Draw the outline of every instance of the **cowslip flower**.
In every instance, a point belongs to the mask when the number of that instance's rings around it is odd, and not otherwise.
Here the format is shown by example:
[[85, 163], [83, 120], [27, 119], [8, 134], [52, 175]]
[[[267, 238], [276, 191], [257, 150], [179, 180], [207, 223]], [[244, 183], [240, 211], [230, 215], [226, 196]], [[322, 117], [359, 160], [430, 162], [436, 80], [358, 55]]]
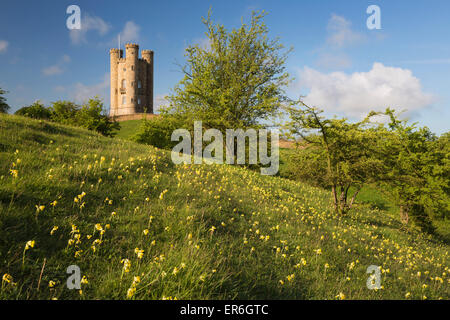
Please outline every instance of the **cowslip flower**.
[[27, 242], [25, 246], [25, 251], [31, 249], [29, 248], [33, 248], [35, 245], [35, 240], [31, 240]]
[[6, 273], [5, 273], [2, 278], [2, 281], [8, 283], [12, 283], [13, 279], [11, 275]]
[[143, 255], [144, 255], [144, 251], [143, 249], [135, 248], [135, 254], [136, 254], [138, 259], [142, 259]]
[[76, 258], [81, 256], [81, 255], [83, 252], [83, 250], [79, 250], [75, 252], [74, 257], [76, 257]]
[[132, 286], [134, 286], [139, 283], [140, 283], [141, 279], [139, 276], [134, 276]]
[[121, 262], [124, 266], [123, 267], [123, 272], [128, 273], [130, 271], [131, 265], [131, 261], [128, 259], [122, 259]]
[[50, 235], [52, 235], [57, 231], [59, 227], [58, 226], [54, 226], [50, 232]]
[[18, 176], [18, 170], [12, 169], [10, 169], [10, 174], [14, 177], [12, 178], [17, 178]]
[[24, 265], [25, 261], [25, 255], [26, 251], [35, 246], [35, 240], [28, 240], [26, 244], [23, 251], [22, 266]]
[[344, 300], [346, 297], [344, 293], [340, 292], [336, 297], [337, 298], [341, 299], [339, 300]]
[[127, 292], [127, 297], [128, 299], [132, 298], [135, 294], [136, 292], [136, 288], [134, 287], [132, 287], [128, 289]]

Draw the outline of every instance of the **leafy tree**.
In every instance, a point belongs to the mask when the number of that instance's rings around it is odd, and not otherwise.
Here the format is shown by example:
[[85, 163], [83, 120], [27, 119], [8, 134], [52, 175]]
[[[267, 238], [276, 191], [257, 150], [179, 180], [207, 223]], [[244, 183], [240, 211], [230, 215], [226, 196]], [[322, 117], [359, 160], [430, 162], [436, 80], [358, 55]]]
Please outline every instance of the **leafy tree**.
[[58, 100], [60, 101], [53, 102], [52, 107], [50, 108], [52, 112], [51, 119], [56, 122], [62, 123], [64, 124], [75, 125], [74, 121], [76, 118], [76, 114], [80, 107], [73, 102], [69, 101], [64, 101]]
[[50, 119], [52, 114], [51, 110], [50, 110], [43, 105], [39, 100], [35, 101], [32, 105], [23, 107], [16, 111], [14, 115], [19, 115], [28, 117], [36, 119]]
[[115, 131], [120, 129], [119, 122], [111, 121], [108, 116], [103, 113], [104, 107], [102, 101], [97, 97], [94, 98], [90, 99], [89, 98], [88, 102], [81, 106], [81, 107], [75, 114], [75, 123], [80, 126], [86, 128], [90, 130], [95, 130], [103, 135], [113, 137], [116, 133]]
[[385, 112], [390, 118], [389, 128], [391, 135], [382, 146], [382, 157], [384, 161], [384, 175], [380, 175], [380, 183], [394, 198], [399, 206], [402, 220], [407, 223], [410, 217], [424, 231], [433, 232], [435, 228], [432, 223], [432, 218], [440, 217], [444, 218], [449, 216], [450, 203], [449, 192], [449, 166], [450, 150], [448, 133], [439, 139], [426, 127], [418, 128], [416, 124], [408, 124], [408, 120], [399, 120], [393, 110], [389, 109]]
[[[299, 176], [310, 180], [317, 179], [320, 185], [331, 189], [334, 208], [337, 213], [344, 214], [351, 209], [358, 193], [364, 185], [375, 181], [383, 163], [376, 155], [384, 131], [381, 125], [377, 125], [370, 122], [371, 117], [377, 114], [372, 112], [362, 121], [351, 123], [345, 119], [327, 119], [320, 115], [323, 111], [313, 107], [309, 107], [301, 101], [297, 101], [290, 104], [286, 109], [291, 117], [286, 126], [292, 135], [300, 135], [305, 143], [306, 150], [301, 150], [297, 157], [294, 165], [298, 166]], [[349, 191], [352, 186], [356, 189], [351, 196]], [[292, 107], [298, 103], [302, 106], [299, 108]]]
[[0, 87], [0, 113], [7, 113], [10, 108], [10, 107], [6, 102], [6, 98], [2, 96], [8, 92], [4, 90], [3, 91]]
[[183, 78], [176, 86], [173, 93], [168, 96], [169, 106], [162, 111], [163, 116], [171, 115], [178, 118], [187, 123], [186, 127], [191, 127], [194, 120], [202, 120], [205, 127], [220, 129], [224, 134], [226, 129], [247, 128], [260, 126], [260, 120], [267, 119], [277, 114], [282, 103], [285, 99], [284, 88], [290, 80], [284, 66], [289, 51], [283, 53], [283, 47], [278, 38], [271, 40], [268, 36], [268, 29], [263, 22], [264, 12], [252, 14], [250, 25], [242, 24], [240, 28], [228, 32], [223, 25], [213, 24], [210, 10], [208, 16], [203, 22], [207, 30], [205, 34], [208, 41], [208, 46], [192, 45], [186, 49], [187, 62], [182, 68]]

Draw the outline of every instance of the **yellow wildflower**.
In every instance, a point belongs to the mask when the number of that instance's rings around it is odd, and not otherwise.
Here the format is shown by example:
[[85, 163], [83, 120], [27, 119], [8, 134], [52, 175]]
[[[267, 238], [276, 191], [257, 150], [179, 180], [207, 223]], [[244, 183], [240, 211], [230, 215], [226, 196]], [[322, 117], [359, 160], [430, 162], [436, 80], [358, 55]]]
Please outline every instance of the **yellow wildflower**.
[[52, 235], [57, 231], [59, 227], [58, 226], [54, 226], [50, 232], [50, 235]]

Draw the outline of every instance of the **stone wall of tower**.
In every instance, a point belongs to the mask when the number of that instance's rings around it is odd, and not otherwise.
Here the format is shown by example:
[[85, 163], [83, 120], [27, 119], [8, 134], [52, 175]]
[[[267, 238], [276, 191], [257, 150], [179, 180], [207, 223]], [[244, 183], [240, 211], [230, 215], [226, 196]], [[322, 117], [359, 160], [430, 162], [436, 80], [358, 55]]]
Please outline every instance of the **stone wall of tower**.
[[111, 49], [110, 52], [110, 115], [113, 116], [116, 114], [118, 107], [118, 94], [119, 96], [118, 89], [118, 62], [121, 56], [120, 54], [120, 50], [118, 49]]
[[138, 101], [137, 108], [141, 113], [146, 112], [150, 112], [147, 103], [147, 95], [145, 89], [145, 80], [147, 76], [147, 64], [145, 60], [141, 59], [140, 58], [138, 64], [139, 64], [138, 85]]
[[139, 46], [136, 44], [125, 44], [125, 58], [123, 58], [123, 53], [117, 49], [110, 49], [111, 69], [111, 99], [110, 116], [118, 116], [131, 115], [145, 112], [149, 113], [153, 113], [153, 51], [147, 50], [142, 50], [142, 59], [139, 59]]
[[130, 114], [137, 113], [136, 107], [137, 99], [137, 82], [139, 50], [139, 46], [136, 44], [126, 44], [125, 47], [126, 56], [125, 57], [125, 63], [126, 97], [126, 101], [125, 108], [122, 109], [122, 114]]
[[143, 50], [142, 53], [142, 58], [146, 63], [145, 70], [146, 68], [145, 76], [143, 79], [143, 86], [145, 94], [145, 104], [147, 108], [147, 112], [149, 113], [153, 113], [153, 60], [153, 55], [154, 55], [153, 51], [149, 50]]

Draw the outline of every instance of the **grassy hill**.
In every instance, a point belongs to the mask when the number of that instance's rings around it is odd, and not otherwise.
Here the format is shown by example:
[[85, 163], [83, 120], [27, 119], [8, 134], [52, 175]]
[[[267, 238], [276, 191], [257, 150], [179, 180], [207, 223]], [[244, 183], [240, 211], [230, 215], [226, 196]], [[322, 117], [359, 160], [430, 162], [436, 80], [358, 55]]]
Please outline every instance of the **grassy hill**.
[[116, 138], [130, 140], [132, 136], [133, 136], [137, 133], [142, 122], [142, 120], [128, 120], [126, 121], [121, 121], [120, 123], [120, 127], [121, 127], [116, 136]]
[[[361, 204], [346, 217], [339, 218], [329, 211], [329, 194], [321, 190], [278, 177], [261, 176], [256, 172], [226, 165], [172, 165], [169, 152], [119, 139], [106, 138], [92, 132], [47, 122], [0, 114], [0, 273], [3, 277], [0, 299], [126, 299], [225, 299], [449, 299], [449, 246], [417, 231], [404, 229], [398, 219], [389, 212]], [[84, 278], [81, 291], [66, 289], [67, 269], [70, 265], [78, 265]], [[381, 290], [369, 290], [366, 286], [369, 265], [381, 266]]]

